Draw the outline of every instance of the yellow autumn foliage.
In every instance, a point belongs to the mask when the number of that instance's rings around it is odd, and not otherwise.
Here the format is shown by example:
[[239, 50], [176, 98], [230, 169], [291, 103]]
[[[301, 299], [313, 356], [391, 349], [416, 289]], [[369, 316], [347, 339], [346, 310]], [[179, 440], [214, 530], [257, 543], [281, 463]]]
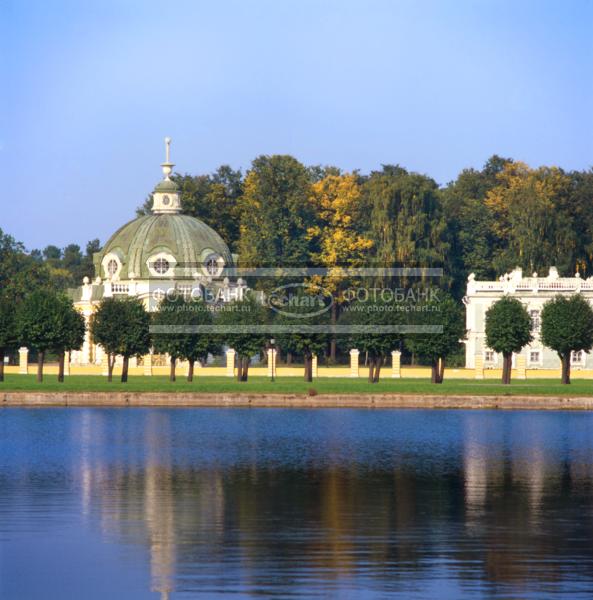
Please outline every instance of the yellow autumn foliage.
[[319, 224], [308, 229], [309, 239], [315, 239], [320, 251], [312, 256], [315, 263], [328, 269], [329, 273], [326, 277], [315, 276], [310, 280], [313, 285], [323, 287], [332, 293], [338, 302], [342, 300], [339, 295], [340, 288], [348, 276], [344, 270], [350, 267], [359, 267], [365, 265], [365, 254], [373, 247], [373, 241], [356, 232], [355, 223], [356, 214], [360, 209], [361, 193], [357, 178], [354, 174], [345, 174], [341, 175], [329, 175], [312, 185], [311, 201], [317, 215]]

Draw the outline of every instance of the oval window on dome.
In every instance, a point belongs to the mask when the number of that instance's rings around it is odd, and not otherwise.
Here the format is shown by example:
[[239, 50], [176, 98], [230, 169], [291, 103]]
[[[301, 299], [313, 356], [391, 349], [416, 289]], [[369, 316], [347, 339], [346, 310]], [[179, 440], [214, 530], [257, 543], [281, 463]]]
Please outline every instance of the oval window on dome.
[[222, 260], [220, 256], [215, 254], [211, 254], [205, 259], [204, 266], [206, 271], [208, 275], [213, 276], [218, 276], [220, 273], [223, 266]]
[[164, 258], [160, 257], [154, 263], [154, 268], [155, 272], [161, 275], [165, 274], [169, 271], [170, 265], [169, 261]]
[[116, 274], [119, 268], [119, 266], [116, 260], [114, 259], [110, 259], [107, 264], [107, 271], [109, 276], [112, 277]]

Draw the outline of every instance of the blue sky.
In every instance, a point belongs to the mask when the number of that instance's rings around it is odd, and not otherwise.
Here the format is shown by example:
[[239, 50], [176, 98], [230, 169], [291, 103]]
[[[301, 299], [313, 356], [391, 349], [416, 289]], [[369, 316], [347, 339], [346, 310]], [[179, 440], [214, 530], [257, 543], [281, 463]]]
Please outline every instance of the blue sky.
[[32, 248], [105, 238], [130, 218], [160, 177], [164, 135], [173, 137], [172, 157], [180, 172], [205, 173], [224, 163], [245, 169], [258, 154], [290, 153], [307, 164], [328, 164], [367, 172], [388, 162], [429, 174], [443, 185], [466, 166], [479, 167], [494, 152], [533, 164], [555, 164], [571, 170], [593, 166], [593, 1], [463, 0], [440, 1], [306, 0], [79, 1], [0, 0], [0, 64], [3, 86], [0, 102], [0, 168], [3, 182], [0, 227]]

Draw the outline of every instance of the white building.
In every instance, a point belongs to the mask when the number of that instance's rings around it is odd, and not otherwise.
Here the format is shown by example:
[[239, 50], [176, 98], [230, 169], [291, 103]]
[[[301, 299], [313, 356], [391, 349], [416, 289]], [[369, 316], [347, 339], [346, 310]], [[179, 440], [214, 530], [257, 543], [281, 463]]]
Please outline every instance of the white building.
[[[520, 268], [500, 277], [498, 281], [476, 281], [474, 273], [469, 276], [464, 302], [466, 306], [466, 326], [468, 331], [466, 345], [466, 368], [476, 368], [476, 357], [482, 357], [484, 368], [495, 368], [502, 367], [502, 357], [487, 347], [485, 341], [485, 313], [491, 305], [505, 295], [509, 295], [518, 299], [525, 305], [532, 319], [534, 340], [520, 352], [525, 358], [525, 364], [528, 369], [553, 369], [560, 368], [560, 361], [555, 351], [543, 346], [540, 337], [541, 313], [544, 303], [559, 294], [570, 295], [580, 292], [593, 306], [593, 277], [582, 279], [578, 273], [573, 277], [560, 277], [556, 267], [550, 267], [548, 277], [538, 277], [536, 272], [530, 277], [524, 277]], [[593, 369], [593, 353], [577, 352], [572, 355], [572, 367], [576, 369], [583, 368]]]

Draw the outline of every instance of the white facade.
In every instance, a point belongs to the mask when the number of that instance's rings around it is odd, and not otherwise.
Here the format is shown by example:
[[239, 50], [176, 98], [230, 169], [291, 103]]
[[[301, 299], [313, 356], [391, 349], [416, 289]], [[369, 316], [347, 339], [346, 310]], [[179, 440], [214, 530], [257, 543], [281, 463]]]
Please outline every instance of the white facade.
[[[534, 340], [520, 352], [525, 358], [526, 368], [531, 369], [553, 369], [560, 368], [560, 361], [555, 351], [543, 346], [540, 339], [541, 310], [546, 302], [559, 294], [566, 295], [580, 293], [593, 305], [593, 277], [586, 279], [581, 278], [578, 273], [573, 277], [560, 277], [555, 267], [550, 267], [548, 277], [538, 277], [536, 272], [530, 277], [524, 277], [520, 268], [500, 277], [498, 281], [476, 281], [474, 274], [469, 275], [465, 300], [466, 310], [466, 327], [468, 331], [466, 345], [466, 368], [476, 368], [476, 356], [482, 356], [485, 369], [502, 367], [502, 357], [487, 348], [485, 341], [485, 313], [491, 305], [505, 295], [509, 295], [518, 299], [525, 305], [532, 319]], [[572, 357], [572, 369], [593, 368], [593, 353], [578, 353]]]

